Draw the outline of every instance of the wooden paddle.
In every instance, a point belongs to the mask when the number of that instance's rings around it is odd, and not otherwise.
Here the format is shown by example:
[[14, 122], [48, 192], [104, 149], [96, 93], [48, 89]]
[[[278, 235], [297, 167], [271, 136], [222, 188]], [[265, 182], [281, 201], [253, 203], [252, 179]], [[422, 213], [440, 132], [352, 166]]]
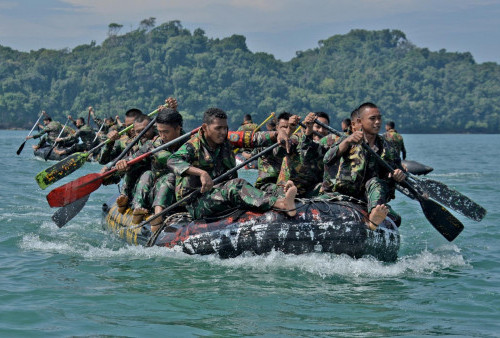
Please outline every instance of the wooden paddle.
[[[94, 173], [86, 175], [57, 188], [51, 191], [47, 196], [47, 201], [51, 207], [63, 207], [81, 198], [90, 194], [101, 186], [104, 178], [108, 177], [118, 170], [114, 168], [104, 173]], [[136, 163], [154, 154], [179, 142], [185, 141], [198, 131], [199, 127], [189, 133], [181, 136], [155, 149], [127, 162], [128, 167], [129, 166]]]
[[[409, 193], [406, 193], [401, 190], [405, 195], [418, 201], [427, 219], [435, 229], [445, 237], [450, 242], [454, 240], [461, 232], [464, 228], [463, 224], [457, 219], [446, 209], [438, 203], [427, 198], [420, 193], [412, 184], [410, 180], [406, 179], [400, 183], [403, 186], [408, 189]], [[360, 144], [367, 151], [387, 170], [392, 173], [395, 170], [364, 142]], [[316, 119], [314, 122], [338, 136], [343, 136], [343, 134]]]
[[[27, 137], [31, 136], [32, 133], [40, 121], [43, 115], [43, 113], [42, 112], [35, 123], [27, 136]], [[18, 156], [21, 153], [27, 141], [27, 139], [26, 138], [22, 144], [21, 144], [16, 153]]]
[[[46, 162], [47, 160], [55, 147], [56, 147], [57, 143], [56, 140], [54, 143], [46, 154], [45, 154], [44, 159]], [[70, 120], [69, 118], [68, 118], [65, 123], [63, 127], [58, 135], [58, 137], [56, 139], [61, 137], [67, 125]]]
[[[50, 185], [67, 176], [77, 170], [85, 164], [89, 156], [103, 146], [111, 142], [111, 138], [102, 142], [97, 146], [86, 152], [78, 152], [73, 154], [44, 170], [38, 173], [35, 177], [35, 179], [41, 189], [45, 189]], [[124, 134], [133, 128], [133, 124], [118, 132], [120, 136]], [[160, 108], [147, 115], [150, 117], [158, 113]]]
[[[213, 180], [214, 185], [219, 183], [232, 176], [238, 170], [267, 153], [271, 151], [275, 148], [281, 144], [276, 143], [272, 145], [251, 157], [246, 160]], [[159, 213], [152, 216], [135, 227], [139, 228], [170, 211], [180, 205], [190, 200], [195, 198], [200, 192], [200, 187], [179, 200], [164, 209]], [[152, 236], [151, 236], [146, 245], [147, 248], [153, 246], [162, 230], [163, 230], [167, 224], [163, 223]]]

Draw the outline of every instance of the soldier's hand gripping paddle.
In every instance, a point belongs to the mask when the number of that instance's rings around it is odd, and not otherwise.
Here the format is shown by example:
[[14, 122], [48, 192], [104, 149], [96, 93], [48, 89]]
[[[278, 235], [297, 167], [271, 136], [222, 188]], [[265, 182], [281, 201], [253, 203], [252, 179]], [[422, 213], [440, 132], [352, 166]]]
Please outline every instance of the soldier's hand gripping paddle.
[[[86, 175], [57, 188], [51, 191], [47, 196], [47, 201], [51, 207], [63, 207], [85, 196], [90, 194], [101, 186], [104, 179], [118, 170], [114, 168], [104, 173], [94, 173]], [[160, 146], [151, 151], [141, 155], [127, 162], [127, 167], [141, 161], [145, 158], [154, 154], [179, 142], [187, 141], [191, 136], [199, 130], [199, 128], [194, 129], [194, 130]]]
[[[44, 170], [38, 173], [35, 177], [35, 179], [41, 189], [45, 189], [50, 185], [69, 175], [80, 168], [86, 163], [89, 156], [98, 150], [103, 146], [111, 142], [112, 140], [108, 139], [102, 142], [97, 146], [86, 152], [78, 152], [73, 154]], [[133, 124], [118, 132], [120, 136], [124, 134], [133, 128]], [[158, 113], [159, 109], [156, 110], [147, 115], [150, 117]]]
[[[453, 241], [461, 232], [464, 228], [463, 224], [457, 219], [446, 209], [436, 202], [425, 197], [418, 191], [413, 186], [409, 180], [405, 179], [401, 184], [408, 189], [409, 193], [405, 195], [418, 201], [427, 219], [439, 233], [449, 241]], [[362, 147], [370, 153], [384, 168], [390, 172], [395, 170], [365, 143], [362, 143]], [[326, 129], [338, 136], [342, 136], [342, 134], [329, 126], [316, 119], [315, 122]]]

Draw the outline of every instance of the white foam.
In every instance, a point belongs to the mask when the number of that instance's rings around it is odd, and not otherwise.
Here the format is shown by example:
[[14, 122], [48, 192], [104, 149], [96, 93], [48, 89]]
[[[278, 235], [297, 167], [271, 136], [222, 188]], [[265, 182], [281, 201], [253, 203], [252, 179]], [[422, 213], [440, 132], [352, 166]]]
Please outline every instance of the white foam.
[[147, 248], [140, 246], [132, 246], [124, 244], [116, 245], [117, 242], [100, 242], [98, 247], [82, 241], [75, 245], [69, 242], [61, 242], [61, 239], [49, 240], [41, 239], [37, 234], [25, 234], [20, 244], [22, 249], [52, 253], [74, 255], [90, 260], [113, 259], [139, 260], [155, 258], [163, 258], [183, 260], [191, 260], [193, 264], [205, 263], [224, 268], [268, 272], [283, 270], [298, 271], [307, 274], [317, 275], [323, 278], [337, 277], [352, 278], [384, 278], [426, 276], [445, 271], [451, 268], [457, 268], [470, 267], [461, 254], [459, 248], [452, 244], [447, 244], [432, 251], [425, 250], [417, 254], [401, 257], [394, 263], [381, 262], [371, 257], [366, 257], [359, 259], [354, 259], [345, 255], [318, 253], [299, 255], [284, 254], [280, 252], [272, 252], [266, 255], [258, 255], [245, 254], [235, 258], [227, 259], [220, 259], [217, 255], [201, 256], [190, 256], [177, 249], [170, 249], [162, 247]]

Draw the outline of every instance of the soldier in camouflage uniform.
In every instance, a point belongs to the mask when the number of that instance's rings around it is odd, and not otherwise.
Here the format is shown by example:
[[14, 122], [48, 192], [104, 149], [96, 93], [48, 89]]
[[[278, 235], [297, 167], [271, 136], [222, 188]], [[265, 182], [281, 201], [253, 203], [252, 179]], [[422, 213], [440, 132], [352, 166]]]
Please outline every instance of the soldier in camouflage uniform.
[[385, 127], [386, 131], [387, 132], [383, 134], [383, 136], [388, 142], [392, 143], [393, 147], [397, 150], [398, 156], [402, 151], [402, 159], [405, 160], [406, 158], [406, 151], [404, 143], [403, 138], [395, 129], [395, 124], [393, 121], [389, 121], [386, 125]]
[[[111, 130], [106, 137], [112, 141], [105, 145], [101, 151], [99, 158], [99, 164], [106, 164], [110, 162], [114, 159], [121, 154], [128, 144], [134, 137], [134, 127], [125, 134], [120, 136], [117, 130]], [[125, 128], [133, 124], [136, 118], [143, 115], [139, 109], [134, 108], [128, 110], [125, 115]]]
[[[167, 167], [167, 162], [172, 153], [178, 150], [181, 144], [174, 144], [170, 148], [157, 152], [151, 156], [151, 165], [150, 169], [144, 172], [138, 181], [133, 194], [132, 204], [133, 212], [133, 221], [137, 223], [141, 222], [152, 206], [156, 215], [175, 201], [175, 174]], [[159, 135], [152, 140], [146, 143], [133, 157], [137, 157], [169, 142], [179, 137], [184, 133], [182, 129], [182, 116], [175, 109], [167, 108], [163, 108], [158, 114], [156, 125]], [[162, 218], [157, 217], [152, 225], [152, 232], [156, 231], [157, 227], [162, 223]]]
[[[318, 124], [314, 123], [313, 127], [313, 131], [314, 133], [312, 136], [314, 141], [319, 143], [321, 139], [329, 135], [329, 131], [325, 128], [321, 126]], [[324, 112], [315, 112], [315, 117], [321, 122], [327, 125], [329, 125], [330, 120], [328, 114]], [[321, 137], [317, 134], [320, 134], [324, 137]]]
[[366, 202], [369, 215], [368, 226], [374, 230], [385, 218], [388, 214], [399, 226], [401, 219], [387, 204], [394, 196], [394, 181], [401, 182], [405, 177], [403, 172], [399, 168], [389, 173], [361, 146], [361, 142], [365, 142], [376, 152], [393, 167], [399, 167], [400, 159], [391, 146], [378, 133], [381, 123], [381, 115], [376, 105], [372, 103], [365, 103], [358, 108], [359, 116], [357, 122], [362, 130], [356, 130], [350, 135], [342, 138], [325, 154], [324, 163], [328, 164], [334, 161], [340, 160], [339, 172], [336, 177], [333, 192], [347, 195]]
[[[265, 154], [258, 158], [258, 176], [255, 185], [255, 187], [268, 193], [280, 195], [283, 189], [278, 189], [277, 182], [284, 156], [286, 152], [281, 151], [278, 153], [278, 148], [274, 148], [272, 153]], [[278, 125], [277, 127], [280, 132], [284, 133], [287, 137], [291, 137], [296, 128], [298, 121], [298, 116], [293, 117], [289, 112], [283, 112], [277, 117]], [[253, 155], [259, 152], [264, 148], [254, 148]], [[288, 124], [291, 117], [292, 119], [292, 124]]]
[[253, 123], [252, 118], [250, 114], [246, 114], [244, 117], [244, 120], [242, 124], [238, 129], [237, 131], [254, 131], [258, 126], [257, 124]]
[[204, 114], [202, 127], [197, 135], [184, 144], [168, 161], [168, 166], [177, 174], [176, 187], [176, 196], [178, 201], [200, 187], [200, 194], [186, 206], [193, 219], [199, 219], [226, 212], [231, 208], [251, 209], [261, 211], [267, 211], [273, 207], [286, 210], [287, 214], [291, 216], [296, 214], [294, 199], [297, 190], [292, 184], [286, 193], [286, 197], [282, 199], [267, 194], [254, 187], [244, 180], [236, 178], [236, 174], [224, 182], [214, 185], [212, 180], [232, 169], [236, 165], [232, 146], [245, 147], [266, 146], [276, 141], [276, 133], [266, 132], [235, 132], [228, 135], [227, 116], [225, 112], [217, 108], [210, 108]]
[[[155, 127], [150, 127], [149, 129], [142, 137], [132, 148], [129, 153], [128, 157], [121, 160], [116, 163], [117, 172], [125, 173], [123, 177], [123, 182], [119, 196], [117, 199], [117, 204], [121, 213], [125, 211], [132, 196], [136, 183], [143, 173], [151, 168], [151, 159], [148, 157], [131, 167], [127, 167], [127, 162], [140, 155], [141, 154], [140, 150], [143, 146], [148, 147], [152, 147], [146, 143], [151, 143], [156, 134]], [[150, 116], [142, 115], [135, 119], [134, 124], [134, 132], [136, 136], [141, 133], [151, 121]]]
[[[75, 124], [78, 130], [75, 134], [60, 138], [56, 139], [56, 142], [61, 143], [75, 143], [69, 148], [60, 150], [58, 149], [54, 149], [54, 152], [60, 155], [67, 154], [71, 154], [75, 152], [79, 152], [86, 151], [91, 149], [97, 145], [97, 139], [95, 142], [95, 133], [90, 126], [86, 125], [84, 118], [80, 117], [76, 120]], [[78, 143], [78, 139], [81, 139], [82, 143]], [[72, 120], [70, 115], [68, 118]]]
[[[339, 161], [338, 157], [336, 161], [331, 161], [327, 164], [324, 164], [324, 169], [323, 180], [320, 192], [321, 194], [326, 193], [332, 192], [335, 184], [335, 180], [338, 173], [339, 165]], [[327, 149], [327, 150], [331, 148], [340, 140], [340, 136], [338, 136], [332, 133], [324, 137], [319, 141], [321, 145]], [[350, 121], [351, 125], [348, 127], [341, 128], [344, 130], [345, 136], [351, 135], [353, 129], [359, 116], [357, 108], [351, 112], [351, 118], [344, 119], [342, 122]]]
[[[41, 139], [38, 145], [32, 147], [36, 150], [42, 147], [49, 146], [53, 145], [60, 132], [62, 128], [62, 124], [56, 121], [52, 121], [51, 117], [46, 115], [43, 120], [44, 127], [43, 125], [42, 130], [37, 134], [26, 137], [26, 140], [31, 139], [36, 139], [41, 138]], [[44, 137], [42, 136], [47, 135]]]
[[318, 195], [323, 179], [323, 157], [327, 149], [313, 139], [314, 121], [317, 117], [317, 113], [309, 113], [304, 120], [306, 127], [305, 132], [301, 135], [293, 135], [291, 138], [292, 143], [288, 152], [283, 147], [278, 149], [277, 154], [283, 156], [283, 160], [277, 182], [278, 186], [284, 186], [288, 180], [292, 180], [297, 188], [297, 193], [299, 197], [310, 198]]

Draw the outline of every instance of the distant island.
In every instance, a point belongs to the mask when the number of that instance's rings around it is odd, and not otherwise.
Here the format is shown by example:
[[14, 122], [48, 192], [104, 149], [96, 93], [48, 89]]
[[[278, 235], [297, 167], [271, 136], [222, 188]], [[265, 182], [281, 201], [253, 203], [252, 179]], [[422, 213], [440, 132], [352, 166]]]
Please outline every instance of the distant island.
[[254, 53], [249, 50], [244, 36], [236, 35], [221, 39], [208, 38], [201, 28], [190, 31], [184, 28], [180, 21], [172, 21], [156, 26], [154, 17], [141, 21], [137, 29], [120, 35], [121, 25], [113, 22], [109, 25], [108, 37], [100, 46], [93, 42], [72, 49], [20, 52], [6, 46], [0, 46], [0, 128], [30, 128], [42, 109], [61, 122], [67, 115], [86, 116], [87, 106], [93, 106], [99, 117], [122, 115], [127, 109], [135, 107], [147, 112], [154, 111], [169, 95], [178, 99], [180, 112], [184, 115], [186, 130], [200, 125], [202, 111], [217, 105], [228, 113], [230, 126], [235, 129], [241, 122], [244, 114], [251, 113], [256, 123], [263, 120], [272, 112], [286, 111], [303, 115], [311, 111], [323, 111], [330, 113], [334, 127], [362, 102], [371, 101], [380, 107], [385, 121], [394, 120], [398, 130], [404, 133], [500, 133], [500, 65], [492, 62], [477, 64], [470, 53], [450, 53], [443, 49], [437, 52], [413, 45], [401, 31], [387, 29], [378, 31], [354, 30], [344, 35], [335, 35], [319, 42], [317, 48], [298, 52], [292, 60], [284, 62], [267, 53]]

